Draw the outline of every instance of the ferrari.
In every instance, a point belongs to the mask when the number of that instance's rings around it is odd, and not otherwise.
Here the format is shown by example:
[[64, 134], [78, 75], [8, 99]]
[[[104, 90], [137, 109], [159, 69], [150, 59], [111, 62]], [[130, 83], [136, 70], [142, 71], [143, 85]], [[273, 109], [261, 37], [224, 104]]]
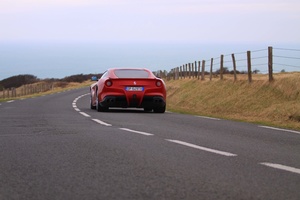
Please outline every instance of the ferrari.
[[109, 108], [143, 108], [145, 112], [165, 113], [166, 107], [166, 88], [165, 84], [163, 80], [155, 76], [150, 70], [142, 68], [111, 68], [104, 72], [101, 78], [94, 77], [91, 79], [97, 81], [90, 86], [90, 108], [95, 109], [99, 112], [104, 112], [109, 110]]

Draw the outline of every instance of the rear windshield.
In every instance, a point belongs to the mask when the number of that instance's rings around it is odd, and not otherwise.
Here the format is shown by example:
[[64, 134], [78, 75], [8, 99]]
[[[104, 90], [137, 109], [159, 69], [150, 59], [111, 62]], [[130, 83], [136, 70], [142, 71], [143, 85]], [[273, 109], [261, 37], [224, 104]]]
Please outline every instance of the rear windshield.
[[134, 69], [118, 69], [114, 71], [115, 75], [119, 78], [147, 78], [149, 77], [149, 73], [148, 72], [144, 70]]

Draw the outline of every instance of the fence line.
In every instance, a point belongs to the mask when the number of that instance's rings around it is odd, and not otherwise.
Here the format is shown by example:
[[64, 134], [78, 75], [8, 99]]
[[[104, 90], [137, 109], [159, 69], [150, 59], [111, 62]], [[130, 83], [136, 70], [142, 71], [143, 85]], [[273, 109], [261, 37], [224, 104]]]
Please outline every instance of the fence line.
[[[197, 78], [199, 80], [205, 80], [205, 75], [209, 75], [209, 79], [212, 80], [212, 77], [219, 76], [221, 81], [223, 78], [223, 74], [233, 74], [235, 82], [238, 78], [237, 74], [247, 74], [249, 83], [253, 82], [252, 81], [252, 75], [260, 72], [264, 73], [268, 73], [269, 77], [269, 82], [272, 82], [274, 80], [273, 76], [273, 72], [279, 72], [278, 67], [284, 66], [288, 67], [292, 67], [296, 68], [300, 70], [300, 63], [295, 64], [291, 61], [300, 60], [299, 49], [274, 48], [270, 46], [269, 48], [244, 52], [232, 53], [234, 54], [220, 55], [219, 57], [213, 58], [209, 60], [195, 61], [194, 63], [187, 63], [173, 69], [169, 72], [163, 71], [165, 72], [158, 71], [157, 75], [168, 80], [173, 79]], [[207, 68], [206, 63], [210, 63], [210, 68], [208, 71]], [[282, 73], [286, 70], [281, 70]], [[215, 68], [217, 71], [213, 72]]]
[[0, 99], [3, 99], [14, 98], [29, 95], [35, 94], [43, 92], [46, 92], [53, 89], [54, 86], [53, 83], [41, 83], [43, 84], [28, 85], [24, 85], [19, 88], [7, 88], [0, 91]]

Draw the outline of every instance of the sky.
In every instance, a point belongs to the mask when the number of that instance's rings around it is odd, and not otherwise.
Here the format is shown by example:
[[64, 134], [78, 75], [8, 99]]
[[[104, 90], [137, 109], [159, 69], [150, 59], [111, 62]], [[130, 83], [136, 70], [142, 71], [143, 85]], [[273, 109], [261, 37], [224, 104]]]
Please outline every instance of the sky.
[[[88, 44], [101, 45], [120, 44], [124, 45], [137, 44], [173, 44], [195, 44], [218, 45], [261, 44], [265, 45], [300, 44], [300, 0], [294, 0], [175, 0], [0, 0], [0, 44]], [[7, 70], [1, 76], [1, 67], [10, 66], [8, 58], [2, 56], [5, 62], [0, 63], [0, 79], [10, 75]], [[0, 45], [0, 51], [6, 55], [9, 54]]]

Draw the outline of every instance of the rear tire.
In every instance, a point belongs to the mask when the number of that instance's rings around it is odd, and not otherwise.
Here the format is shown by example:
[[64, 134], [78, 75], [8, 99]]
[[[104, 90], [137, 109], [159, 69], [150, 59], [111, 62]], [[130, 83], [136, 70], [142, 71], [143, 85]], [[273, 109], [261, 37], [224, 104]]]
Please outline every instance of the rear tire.
[[152, 110], [156, 113], [164, 113], [166, 109], [166, 106], [164, 106], [162, 107], [155, 108]]
[[104, 112], [108, 111], [108, 107], [105, 107], [101, 106], [100, 102], [99, 102], [97, 98], [96, 109], [98, 112]]
[[91, 96], [90, 103], [90, 108], [94, 110], [95, 108], [96, 110], [96, 105], [95, 107], [92, 103], [92, 98]]

